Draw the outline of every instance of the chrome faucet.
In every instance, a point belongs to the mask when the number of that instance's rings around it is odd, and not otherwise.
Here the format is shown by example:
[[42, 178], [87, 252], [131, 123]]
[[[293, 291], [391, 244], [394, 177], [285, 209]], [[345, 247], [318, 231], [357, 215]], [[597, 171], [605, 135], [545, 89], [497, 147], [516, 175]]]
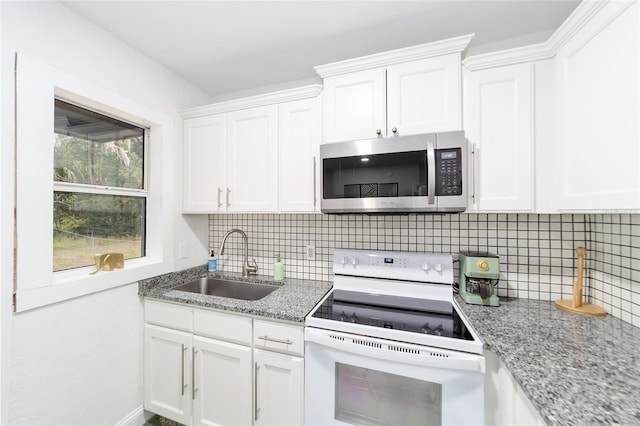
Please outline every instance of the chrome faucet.
[[254, 258], [253, 260], [253, 264], [250, 264], [248, 260], [248, 237], [242, 230], [238, 229], [231, 229], [224, 235], [219, 249], [219, 255], [223, 255], [224, 251], [225, 244], [228, 237], [233, 233], [238, 233], [242, 236], [243, 242], [243, 257], [242, 276], [247, 278], [249, 274], [254, 275], [257, 273], [258, 267]]

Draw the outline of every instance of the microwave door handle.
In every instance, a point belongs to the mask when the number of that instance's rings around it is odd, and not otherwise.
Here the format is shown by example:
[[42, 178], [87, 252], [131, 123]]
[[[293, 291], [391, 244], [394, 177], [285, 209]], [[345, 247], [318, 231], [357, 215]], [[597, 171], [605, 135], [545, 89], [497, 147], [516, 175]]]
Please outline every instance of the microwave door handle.
[[427, 142], [427, 171], [428, 185], [427, 189], [428, 201], [429, 206], [435, 204], [436, 175], [435, 158], [435, 150], [433, 142]]

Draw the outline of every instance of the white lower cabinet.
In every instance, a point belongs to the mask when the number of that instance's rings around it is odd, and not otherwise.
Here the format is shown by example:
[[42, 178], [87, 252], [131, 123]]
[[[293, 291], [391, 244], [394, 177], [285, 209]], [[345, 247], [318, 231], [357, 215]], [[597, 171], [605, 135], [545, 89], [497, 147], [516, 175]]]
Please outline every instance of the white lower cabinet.
[[252, 385], [251, 362], [251, 348], [231, 343], [194, 336], [194, 370], [193, 425], [251, 425], [251, 393]]
[[496, 426], [541, 426], [545, 423], [515, 380], [495, 353], [485, 350], [486, 371], [485, 380], [485, 424]]
[[303, 401], [304, 377], [304, 362], [302, 357], [292, 356], [262, 350], [254, 348], [255, 378], [255, 417], [256, 425], [266, 426], [299, 425], [303, 424]]
[[300, 425], [303, 421], [304, 362], [303, 357], [303, 326], [254, 319], [245, 316], [189, 307], [177, 304], [145, 300], [144, 391], [144, 406], [146, 410], [186, 425]]
[[188, 384], [191, 368], [191, 348], [192, 334], [149, 324], [145, 324], [144, 351], [144, 405], [147, 410], [183, 424], [190, 424], [192, 415], [192, 401]]

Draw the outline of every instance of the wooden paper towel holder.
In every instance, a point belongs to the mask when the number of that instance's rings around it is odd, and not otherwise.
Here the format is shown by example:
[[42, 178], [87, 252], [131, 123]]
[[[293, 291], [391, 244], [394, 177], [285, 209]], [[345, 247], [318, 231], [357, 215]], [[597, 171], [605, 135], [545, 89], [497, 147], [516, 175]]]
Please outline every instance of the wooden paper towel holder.
[[582, 303], [583, 299], [583, 277], [584, 257], [586, 253], [586, 249], [583, 247], [577, 247], [576, 251], [578, 258], [578, 264], [577, 277], [573, 285], [573, 295], [572, 299], [557, 300], [555, 303], [558, 308], [571, 312], [586, 315], [601, 316], [606, 315], [606, 311], [602, 308], [595, 305]]

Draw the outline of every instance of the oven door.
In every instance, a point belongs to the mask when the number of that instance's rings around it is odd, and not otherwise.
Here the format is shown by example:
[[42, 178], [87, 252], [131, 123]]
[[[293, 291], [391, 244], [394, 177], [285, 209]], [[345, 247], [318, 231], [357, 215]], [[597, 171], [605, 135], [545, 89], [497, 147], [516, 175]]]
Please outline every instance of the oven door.
[[379, 339], [307, 327], [305, 331], [305, 425], [476, 425], [484, 422], [484, 357], [476, 355], [429, 348]]

